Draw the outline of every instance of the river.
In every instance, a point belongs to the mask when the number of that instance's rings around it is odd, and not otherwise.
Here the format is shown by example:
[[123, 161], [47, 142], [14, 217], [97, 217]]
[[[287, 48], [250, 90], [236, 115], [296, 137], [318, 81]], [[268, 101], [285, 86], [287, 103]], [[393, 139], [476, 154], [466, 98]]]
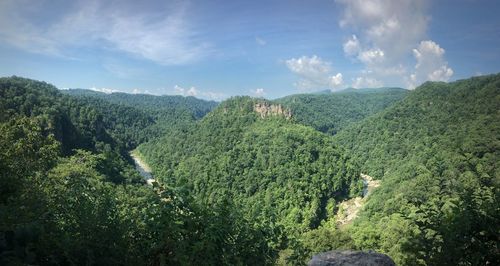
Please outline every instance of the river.
[[130, 156], [133, 158], [135, 165], [136, 170], [140, 173], [141, 176], [143, 176], [147, 183], [150, 185], [155, 181], [150, 167], [138, 156], [136, 152], [130, 152]]

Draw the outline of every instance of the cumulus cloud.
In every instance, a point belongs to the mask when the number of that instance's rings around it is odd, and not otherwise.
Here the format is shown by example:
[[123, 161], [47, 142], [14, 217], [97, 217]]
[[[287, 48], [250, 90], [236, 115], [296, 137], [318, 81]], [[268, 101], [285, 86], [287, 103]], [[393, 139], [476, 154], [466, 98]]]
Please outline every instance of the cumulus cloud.
[[193, 86], [189, 87], [190, 88], [185, 88], [175, 84], [174, 89], [174, 94], [184, 96], [191, 96], [205, 99], [218, 101], [222, 100], [228, 97], [223, 93], [211, 91], [202, 91]]
[[198, 91], [195, 87], [191, 87], [187, 89], [179, 86], [177, 85], [174, 86], [174, 91], [178, 94], [184, 96], [196, 96], [200, 93]]
[[343, 45], [343, 49], [346, 55], [351, 56], [353, 56], [359, 53], [361, 49], [360, 44], [356, 36], [357, 35], [352, 35]]
[[[426, 80], [448, 80], [453, 73], [444, 60], [443, 53], [434, 47], [424, 47], [430, 44], [422, 42], [426, 37], [426, 33], [429, 20], [427, 13], [428, 1], [398, 0], [335, 0], [344, 8], [342, 18], [339, 22], [341, 27], [354, 33], [344, 42], [343, 47], [345, 55], [362, 64], [364, 68], [359, 77], [353, 79], [353, 86], [362, 86], [373, 84], [381, 86], [386, 82], [401, 84], [406, 84], [411, 88]], [[415, 68], [408, 60], [412, 53], [417, 62]], [[438, 46], [434, 41], [428, 41]]]
[[266, 94], [264, 88], [258, 88], [256, 89], [251, 91], [253, 95], [257, 96], [258, 97], [262, 97]]
[[110, 88], [104, 88], [106, 87], [100, 88], [98, 88], [94, 86], [88, 89], [90, 90], [100, 92], [108, 94], [115, 93], [122, 93], [141, 94], [145, 94], [158, 95], [154, 93], [152, 93], [146, 89], [147, 90], [137, 88], [133, 88], [130, 92], [130, 89], [126, 90]]
[[285, 63], [289, 70], [298, 75], [301, 79], [295, 84], [299, 89], [308, 90], [327, 87], [334, 90], [343, 84], [342, 73], [333, 74], [331, 63], [323, 60], [314, 54], [312, 57], [303, 56], [299, 58], [292, 58], [285, 61]]
[[371, 49], [379, 49], [390, 55], [388, 59], [395, 59], [411, 50], [424, 36], [427, 28], [428, 18], [425, 12], [427, 6], [426, 1], [400, 0], [338, 0], [336, 1], [345, 7], [342, 19], [339, 24], [345, 28], [350, 27], [359, 33], [365, 45]]
[[343, 84], [343, 78], [341, 73], [336, 73], [338, 74], [329, 77], [329, 81], [328, 83], [331, 89], [336, 88], [337, 88]]
[[415, 66], [415, 72], [411, 75], [410, 79], [411, 79], [410, 87], [414, 87], [415, 85], [427, 80], [434, 81], [448, 81], [453, 74], [453, 70], [449, 68], [447, 63], [444, 59], [445, 50], [436, 43], [432, 41], [426, 40], [428, 41], [422, 41], [416, 49], [413, 49], [413, 54], [417, 62]]
[[42, 24], [35, 21], [32, 14], [51, 7], [53, 3], [49, 1], [26, 2], [22, 0], [4, 0], [0, 5], [0, 40], [22, 49], [32, 52], [58, 56], [71, 57], [73, 48], [89, 47], [101, 49], [110, 49], [125, 52], [135, 57], [153, 61], [160, 64], [167, 65], [186, 64], [200, 59], [210, 53], [209, 45], [199, 39], [189, 22], [186, 12], [186, 4], [173, 3], [154, 10], [143, 10], [139, 8], [130, 7], [128, 3], [119, 3], [103, 1], [86, 1], [68, 2], [68, 6], [59, 6], [63, 15], [47, 18]]
[[383, 63], [383, 62], [385, 58], [385, 53], [381, 49], [375, 48], [377, 49], [372, 49], [366, 50], [359, 52], [358, 57], [358, 59], [362, 62], [367, 65], [371, 65]]
[[100, 92], [108, 94], [119, 92], [123, 92], [117, 89], [105, 88], [100, 88], [92, 87], [90, 88], [89, 89], [89, 90], [96, 91], [96, 92]]

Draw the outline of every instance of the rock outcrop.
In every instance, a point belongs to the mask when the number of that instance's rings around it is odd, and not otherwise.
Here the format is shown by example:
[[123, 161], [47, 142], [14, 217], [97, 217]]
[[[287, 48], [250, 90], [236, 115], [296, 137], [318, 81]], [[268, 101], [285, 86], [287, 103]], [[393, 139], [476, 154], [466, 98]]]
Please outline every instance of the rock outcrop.
[[308, 263], [309, 266], [394, 266], [396, 265], [392, 259], [387, 255], [371, 251], [359, 251], [345, 250], [343, 251], [332, 251], [321, 253], [314, 255], [312, 259]]
[[375, 180], [370, 176], [361, 173], [361, 177], [363, 181], [364, 186], [362, 196], [357, 197], [341, 202], [338, 207], [338, 211], [336, 215], [337, 226], [341, 227], [351, 223], [358, 215], [358, 213], [364, 205], [368, 196], [369, 196], [374, 189], [380, 186], [380, 180]]
[[270, 116], [283, 116], [287, 119], [290, 119], [292, 115], [290, 110], [283, 107], [282, 105], [278, 104], [271, 104], [268, 102], [259, 102], [254, 104], [254, 111], [260, 114], [261, 118], [264, 118]]

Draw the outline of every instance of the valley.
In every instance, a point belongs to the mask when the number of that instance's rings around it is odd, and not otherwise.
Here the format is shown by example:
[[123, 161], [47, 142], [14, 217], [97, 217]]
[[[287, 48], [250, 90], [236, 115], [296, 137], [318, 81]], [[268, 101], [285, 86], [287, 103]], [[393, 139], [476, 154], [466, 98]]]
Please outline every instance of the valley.
[[134, 160], [135, 168], [139, 173], [146, 181], [150, 186], [153, 182], [155, 182], [154, 178], [151, 172], [151, 168], [146, 164], [136, 152], [133, 151], [129, 153], [133, 160]]
[[0, 260], [1, 264], [196, 265], [303, 265], [316, 253], [337, 249], [374, 250], [388, 255], [399, 265], [485, 265], [498, 263], [499, 188], [500, 128], [500, 73], [451, 82], [428, 82], [412, 91], [394, 88], [348, 90], [344, 92], [294, 95], [275, 100], [243, 96], [233, 97], [219, 103], [188, 97], [115, 93], [107, 94], [84, 90], [61, 91], [48, 83], [19, 77], [0, 78]]
[[339, 227], [345, 226], [353, 222], [355, 218], [357, 218], [360, 211], [363, 207], [366, 201], [368, 196], [372, 193], [374, 189], [380, 186], [380, 180], [374, 180], [373, 177], [364, 174], [360, 174], [363, 182], [363, 188], [362, 195], [350, 199], [342, 202], [340, 202], [336, 216], [336, 221]]
[[0, 266], [304, 266], [489, 266], [500, 265], [500, 1], [476, 0], [323, 0], [308, 1], [98, 0], [0, 0]]

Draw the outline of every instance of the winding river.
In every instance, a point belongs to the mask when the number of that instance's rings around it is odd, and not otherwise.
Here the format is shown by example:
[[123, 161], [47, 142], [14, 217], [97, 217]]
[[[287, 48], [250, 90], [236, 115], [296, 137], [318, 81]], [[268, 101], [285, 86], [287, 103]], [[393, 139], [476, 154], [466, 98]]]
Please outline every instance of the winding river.
[[133, 158], [135, 165], [136, 170], [140, 173], [141, 176], [143, 176], [147, 183], [150, 185], [155, 181], [150, 168], [137, 154], [136, 152], [130, 152], [130, 156]]

